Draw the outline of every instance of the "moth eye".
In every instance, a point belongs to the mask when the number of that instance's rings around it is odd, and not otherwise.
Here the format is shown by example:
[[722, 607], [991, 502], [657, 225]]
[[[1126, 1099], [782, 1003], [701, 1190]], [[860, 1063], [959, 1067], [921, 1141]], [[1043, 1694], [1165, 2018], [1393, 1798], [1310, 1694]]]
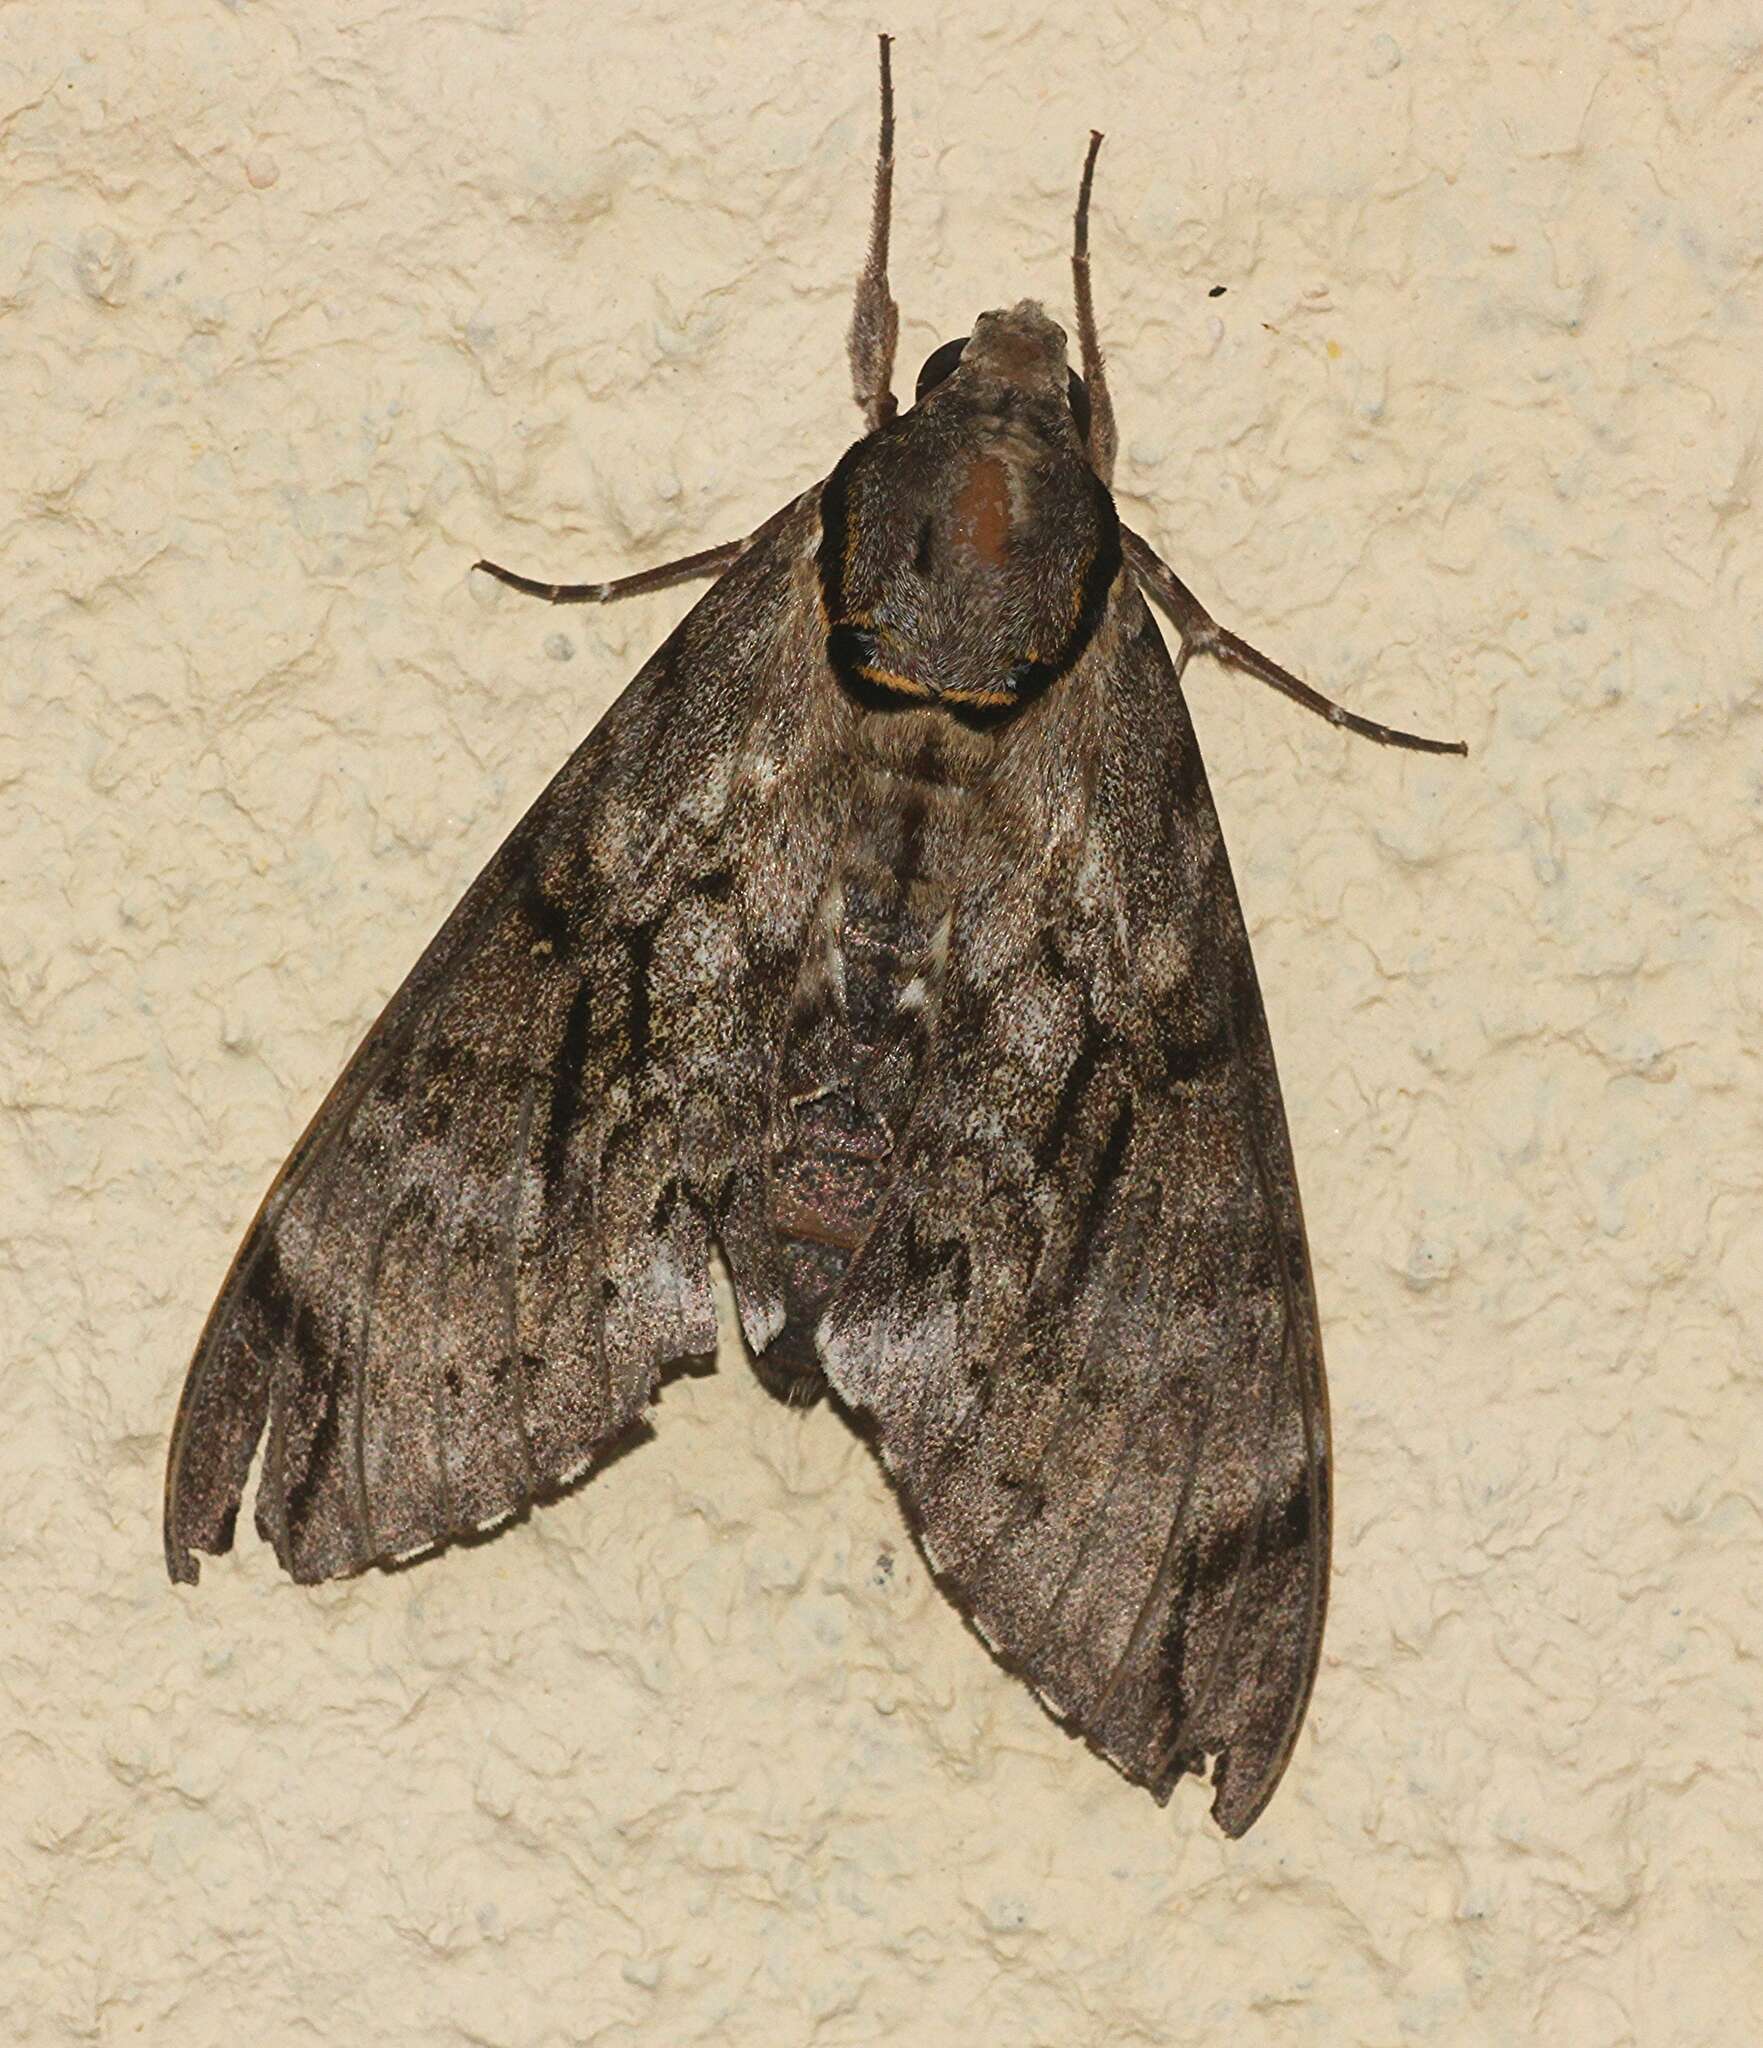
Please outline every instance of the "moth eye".
[[915, 401], [921, 401], [931, 389], [945, 380], [955, 369], [967, 344], [968, 336], [940, 345], [924, 362], [917, 380]]
[[1086, 385], [1074, 370], [1068, 373], [1068, 402], [1080, 440], [1087, 443], [1089, 435], [1091, 416], [1090, 400]]

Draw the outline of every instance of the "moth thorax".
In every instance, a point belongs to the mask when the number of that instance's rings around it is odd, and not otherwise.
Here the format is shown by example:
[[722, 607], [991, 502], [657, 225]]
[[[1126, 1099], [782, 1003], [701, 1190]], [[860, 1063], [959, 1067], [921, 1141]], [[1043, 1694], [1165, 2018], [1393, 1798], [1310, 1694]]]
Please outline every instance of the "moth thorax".
[[963, 409], [914, 425], [916, 414], [853, 450], [830, 479], [823, 500], [822, 580], [831, 664], [851, 693], [872, 710], [898, 710], [914, 704], [944, 709], [969, 725], [1006, 721], [1069, 668], [1088, 642], [1121, 559], [1118, 528], [1111, 500], [1088, 467], [1069, 425], [1051, 408]]

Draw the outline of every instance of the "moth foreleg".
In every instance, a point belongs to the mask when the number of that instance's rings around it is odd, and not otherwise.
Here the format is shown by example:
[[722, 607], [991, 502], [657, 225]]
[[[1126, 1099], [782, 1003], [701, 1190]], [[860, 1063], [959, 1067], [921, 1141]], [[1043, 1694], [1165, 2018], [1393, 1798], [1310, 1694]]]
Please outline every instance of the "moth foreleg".
[[1467, 756], [1466, 742], [1444, 742], [1384, 725], [1346, 710], [1233, 633], [1219, 626], [1181, 579], [1141, 537], [1122, 526], [1122, 538], [1127, 559], [1142, 587], [1174, 622], [1183, 641], [1183, 656], [1206, 653], [1271, 685], [1337, 727], [1385, 745], [1428, 753]]
[[609, 581], [575, 584], [552, 584], [529, 578], [482, 558], [473, 565], [512, 588], [555, 604], [602, 603], [666, 588], [683, 581], [720, 576], [737, 561], [751, 543], [750, 537], [707, 549]]
[[881, 117], [873, 194], [871, 230], [866, 261], [857, 284], [848, 344], [855, 399], [871, 432], [891, 422], [898, 410], [891, 384], [898, 329], [898, 308], [888, 289], [888, 264], [894, 136], [894, 120], [889, 35], [879, 36]]

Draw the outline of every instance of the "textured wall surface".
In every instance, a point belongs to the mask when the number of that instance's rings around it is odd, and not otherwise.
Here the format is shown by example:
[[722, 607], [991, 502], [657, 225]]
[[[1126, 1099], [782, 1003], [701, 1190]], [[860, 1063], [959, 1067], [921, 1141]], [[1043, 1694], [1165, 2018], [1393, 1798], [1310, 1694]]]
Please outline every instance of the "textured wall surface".
[[[1736, 2043], [1763, 2033], [1759, 1643], [1763, 1254], [1759, 923], [1763, 54], [1754, 5], [1078, 5], [1025, 14], [932, 7], [662, 5], [14, 2], [0, 10], [0, 836], [0, 1322], [0, 2036], [19, 2043], [641, 2044]], [[1123, 428], [1122, 503], [1226, 620], [1365, 712], [1470, 740], [1467, 765], [1365, 747], [1207, 663], [1188, 679], [1256, 945], [1304, 1183], [1334, 1388], [1339, 1523], [1333, 1612], [1312, 1714], [1282, 1793], [1244, 1843], [1223, 1842], [1191, 1789], [1163, 1813], [1047, 1722], [938, 1597], [873, 1464], [833, 1414], [770, 1404], [737, 1358], [667, 1388], [653, 1442], [524, 1527], [404, 1573], [301, 1592], [251, 1537], [192, 1592], [167, 1585], [156, 1526], [167, 1425], [198, 1326], [260, 1192], [355, 1040], [504, 831], [690, 598], [555, 614], [468, 574], [479, 551], [556, 576], [611, 574], [743, 532], [828, 467], [854, 432], [842, 343], [869, 187], [874, 28], [899, 36], [902, 376], [981, 308], [1035, 293], [1064, 315], [1069, 210], [1087, 128], [1108, 129], [1097, 207], [1098, 296]]]

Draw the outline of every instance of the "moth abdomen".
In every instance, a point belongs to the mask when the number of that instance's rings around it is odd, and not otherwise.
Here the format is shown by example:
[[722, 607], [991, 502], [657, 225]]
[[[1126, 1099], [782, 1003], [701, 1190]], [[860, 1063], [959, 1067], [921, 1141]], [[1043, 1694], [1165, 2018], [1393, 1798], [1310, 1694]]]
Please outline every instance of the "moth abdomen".
[[785, 1260], [787, 1319], [777, 1360], [813, 1364], [812, 1328], [862, 1244], [896, 1169], [897, 1150], [932, 1034], [947, 957], [951, 900], [966, 852], [967, 792], [932, 749], [921, 751], [910, 774], [894, 768], [892, 746], [873, 751], [878, 722], [863, 718], [853, 730], [854, 770], [844, 831], [813, 925], [815, 940], [804, 952], [781, 1054], [769, 1138], [771, 1217]]

